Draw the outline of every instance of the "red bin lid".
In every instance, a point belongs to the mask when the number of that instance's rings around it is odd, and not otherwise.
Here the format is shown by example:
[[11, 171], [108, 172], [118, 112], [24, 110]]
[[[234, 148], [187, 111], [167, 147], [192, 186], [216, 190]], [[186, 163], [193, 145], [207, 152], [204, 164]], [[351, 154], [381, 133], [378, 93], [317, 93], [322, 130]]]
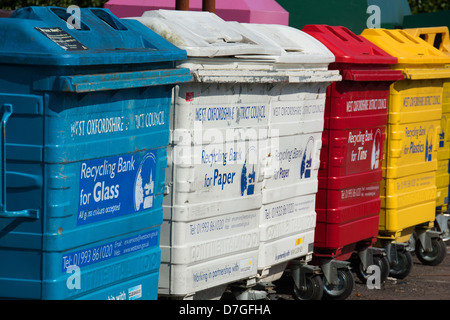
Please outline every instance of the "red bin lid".
[[335, 56], [337, 63], [368, 64], [398, 64], [398, 58], [392, 56], [362, 36], [355, 34], [346, 27], [339, 26], [317, 25], [305, 25], [302, 31], [309, 34], [324, 44]]

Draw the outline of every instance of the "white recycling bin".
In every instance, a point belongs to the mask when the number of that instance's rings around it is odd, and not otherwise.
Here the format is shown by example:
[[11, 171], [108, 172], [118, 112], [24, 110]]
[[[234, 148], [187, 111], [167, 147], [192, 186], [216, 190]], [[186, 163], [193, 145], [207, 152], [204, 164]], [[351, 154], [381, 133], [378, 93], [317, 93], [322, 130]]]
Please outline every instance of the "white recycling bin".
[[[287, 261], [311, 255], [315, 222], [314, 201], [317, 188], [317, 176], [326, 86], [341, 79], [338, 73], [327, 69], [329, 63], [334, 62], [334, 56], [321, 43], [298, 30], [295, 44], [285, 45], [249, 25], [224, 21], [214, 14], [205, 12], [155, 10], [146, 12], [142, 17], [134, 18], [182, 49], [187, 50], [188, 59], [180, 62], [179, 67], [190, 68], [194, 81], [176, 87], [173, 92], [173, 104], [171, 112], [171, 142], [168, 152], [168, 162], [161, 242], [162, 256], [159, 285], [159, 295], [181, 298], [208, 299], [220, 297], [228, 285], [242, 281], [249, 284], [281, 273]], [[280, 32], [290, 32], [292, 28], [287, 27]], [[301, 164], [306, 151], [306, 160]]]
[[282, 83], [274, 85], [269, 93], [271, 97], [268, 140], [270, 153], [267, 157], [262, 192], [262, 205], [260, 219], [260, 247], [258, 261], [259, 276], [266, 281], [273, 281], [280, 277], [286, 263], [296, 258], [306, 256], [309, 261], [313, 251], [315, 222], [316, 224], [315, 198], [318, 188], [318, 171], [320, 164], [320, 151], [322, 143], [322, 133], [324, 126], [324, 112], [327, 86], [332, 82], [341, 80], [335, 70], [328, 70], [328, 65], [334, 61], [334, 55], [314, 39], [301, 31], [287, 26], [268, 24], [244, 24], [247, 28], [274, 41], [285, 50], [285, 54], [280, 57], [274, 67], [280, 70], [284, 69], [289, 70], [290, 80], [288, 84]]

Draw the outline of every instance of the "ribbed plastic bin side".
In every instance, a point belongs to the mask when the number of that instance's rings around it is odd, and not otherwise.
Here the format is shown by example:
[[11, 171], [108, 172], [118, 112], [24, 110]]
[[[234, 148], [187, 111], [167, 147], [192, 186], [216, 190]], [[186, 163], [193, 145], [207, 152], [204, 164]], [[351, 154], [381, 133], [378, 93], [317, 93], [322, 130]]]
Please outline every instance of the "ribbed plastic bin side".
[[[436, 202], [436, 214], [435, 227], [433, 227], [441, 233], [442, 240], [447, 242], [450, 238], [450, 232], [448, 222], [449, 218], [448, 211], [449, 196], [450, 192], [449, 186], [450, 178], [450, 92], [450, 79], [444, 79], [442, 99], [442, 114], [440, 124], [437, 156], [438, 166], [436, 176], [437, 197]], [[442, 27], [434, 27], [407, 29], [404, 30], [413, 36], [421, 38], [444, 54], [450, 57], [450, 39], [448, 26]], [[446, 65], [448, 69], [450, 65]]]
[[[257, 80], [268, 72], [259, 68], [259, 63], [249, 63], [244, 59], [236, 59], [234, 55], [256, 54], [266, 49], [257, 42], [248, 41], [236, 27], [207, 12], [183, 12], [160, 10], [143, 13], [142, 17], [135, 18], [176, 45], [188, 51], [188, 59], [179, 63], [179, 67], [188, 68], [195, 81], [175, 87], [171, 121], [171, 138], [167, 176], [167, 193], [164, 199], [164, 210], [163, 235], [161, 239], [162, 255], [159, 290], [161, 296], [202, 299], [213, 299], [221, 296], [228, 284], [256, 275], [259, 243], [259, 212], [262, 186], [260, 158], [260, 141], [267, 139], [268, 113], [268, 85]], [[269, 53], [277, 54], [280, 50], [274, 47]]]
[[[382, 210], [380, 216], [380, 241], [384, 243], [395, 240], [399, 244], [404, 243], [399, 254], [407, 257], [410, 252], [405, 252], [404, 248], [410, 248], [420, 255], [426, 251], [428, 255], [435, 250], [430, 247], [432, 242], [440, 242], [438, 233], [430, 232], [435, 219], [436, 201], [436, 177], [438, 164], [437, 155], [442, 107], [443, 81], [450, 76], [450, 69], [445, 67], [449, 60], [447, 56], [419, 37], [415, 37], [403, 30], [365, 30], [361, 35], [397, 58], [399, 63], [392, 68], [401, 71], [406, 79], [394, 83], [390, 89], [390, 101], [388, 113], [388, 124], [386, 154], [383, 164], [384, 176], [384, 185], [382, 199]], [[392, 272], [398, 277], [405, 277], [411, 269], [398, 267]], [[410, 246], [406, 245], [409, 240], [417, 240]]]
[[329, 70], [329, 64], [335, 61], [334, 55], [321, 43], [306, 33], [290, 27], [266, 24], [249, 24], [248, 27], [275, 42], [285, 51], [274, 66], [280, 72], [284, 71], [289, 77], [289, 82], [274, 85], [271, 91], [271, 101], [267, 160], [264, 172], [263, 196], [260, 221], [261, 229], [261, 239], [259, 269], [265, 281], [276, 280], [280, 278], [288, 262], [297, 259], [310, 260], [313, 249], [315, 227], [316, 223], [315, 199], [318, 188], [318, 173], [322, 143], [321, 138], [324, 126], [324, 118], [326, 91], [330, 84], [341, 80], [337, 70]]
[[[351, 291], [352, 285], [350, 277], [345, 275], [350, 262], [354, 262], [354, 270], [367, 270], [371, 262], [381, 261], [383, 254], [373, 249], [372, 244], [377, 240], [380, 205], [380, 186], [382, 178], [382, 161], [385, 138], [389, 92], [389, 86], [395, 81], [403, 78], [401, 72], [390, 69], [391, 65], [397, 63], [396, 59], [360, 36], [356, 35], [344, 27], [321, 25], [307, 25], [302, 30], [315, 37], [331, 50], [336, 58], [336, 62], [330, 65], [330, 69], [339, 70], [343, 80], [328, 87], [325, 111], [325, 130], [322, 136], [323, 148], [321, 155], [321, 166], [319, 170], [319, 190], [317, 196], [317, 227], [315, 240], [314, 261], [325, 271], [325, 285], [328, 289], [325, 294], [333, 298], [346, 298]], [[334, 288], [330, 280], [333, 274], [328, 271], [329, 264], [337, 266], [337, 277], [343, 277], [342, 290]]]
[[[170, 175], [170, 193], [165, 200], [165, 220], [163, 226], [172, 234], [162, 241], [163, 255], [160, 292], [171, 296], [212, 298], [222, 295], [225, 286], [254, 285], [260, 277], [266, 277], [271, 266], [307, 254], [309, 238], [302, 244], [299, 227], [311, 232], [314, 226], [313, 219], [294, 217], [275, 219], [271, 223], [262, 222], [267, 210], [262, 209], [265, 196], [270, 198], [271, 192], [265, 190], [268, 176], [274, 174], [268, 169], [273, 160], [272, 141], [279, 141], [278, 136], [271, 135], [272, 130], [283, 131], [283, 148], [296, 149], [292, 180], [300, 180], [301, 160], [311, 131], [316, 135], [323, 127], [320, 104], [324, 91], [313, 81], [330, 82], [341, 79], [336, 72], [328, 72], [327, 65], [334, 58], [328, 53], [327, 59], [316, 58], [316, 66], [303, 71], [304, 64], [309, 66], [316, 57], [306, 49], [302, 54], [297, 44], [293, 57], [284, 47], [265, 34], [253, 29], [251, 25], [226, 22], [209, 13], [159, 11], [145, 13], [138, 20], [187, 51], [188, 59], [178, 65], [190, 69], [195, 81], [181, 85], [174, 92], [172, 156]], [[291, 110], [293, 106], [298, 107], [298, 97], [301, 105], [309, 106], [318, 95], [319, 105], [308, 119], [307, 127], [299, 126], [296, 122], [304, 116], [297, 111], [290, 118], [283, 109], [283, 116], [274, 119], [273, 114], [283, 108]], [[290, 188], [294, 183], [285, 184], [284, 190], [276, 181], [275, 198], [266, 202], [284, 201], [289, 207], [300, 187]], [[284, 255], [286, 247], [296, 245], [303, 248], [290, 257]], [[289, 224], [289, 230], [281, 230], [282, 223]], [[314, 185], [306, 192], [314, 193]], [[315, 42], [307, 35], [308, 43]], [[283, 261], [276, 261], [276, 257], [283, 257]], [[273, 246], [274, 240], [281, 244]]]
[[53, 299], [156, 299], [160, 264], [160, 232], [169, 128], [171, 90], [174, 84], [190, 80], [189, 71], [175, 68], [175, 60], [184, 59], [187, 54], [137, 22], [119, 20], [107, 10], [91, 8], [81, 9], [82, 20], [78, 29], [69, 27], [67, 9], [55, 7], [30, 7], [17, 10], [11, 18], [0, 21], [0, 32], [4, 41], [0, 50], [2, 90], [0, 100], [4, 113], [2, 147], [3, 171], [0, 253], [2, 264], [0, 271], [0, 296], [4, 298]]

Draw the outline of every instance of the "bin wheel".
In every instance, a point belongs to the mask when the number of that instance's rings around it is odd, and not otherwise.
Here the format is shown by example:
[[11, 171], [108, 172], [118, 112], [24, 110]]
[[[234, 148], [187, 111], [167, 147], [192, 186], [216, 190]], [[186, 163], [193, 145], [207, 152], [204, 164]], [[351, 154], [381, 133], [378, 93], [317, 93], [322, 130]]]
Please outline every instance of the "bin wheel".
[[294, 282], [293, 286], [293, 290], [292, 295], [295, 300], [321, 300], [323, 295], [323, 283], [322, 279], [320, 275], [311, 275], [306, 277], [305, 282], [305, 287], [302, 289], [297, 287]]
[[[390, 268], [388, 257], [379, 255], [374, 255], [373, 258], [373, 264], [379, 266], [380, 270], [380, 283], [384, 283], [388, 276], [389, 276]], [[358, 265], [356, 265], [353, 269], [355, 272], [358, 278], [361, 282], [366, 283], [368, 278], [371, 274], [367, 274], [366, 269], [365, 271], [363, 265], [359, 259], [358, 260]]]
[[444, 259], [446, 255], [446, 246], [442, 239], [436, 238], [431, 238], [432, 246], [432, 252], [425, 252], [420, 244], [417, 241], [415, 249], [415, 253], [418, 259], [425, 265], [435, 266], [440, 264]]
[[397, 279], [402, 279], [409, 275], [412, 269], [413, 263], [412, 257], [409, 251], [397, 250], [397, 258], [398, 262], [393, 265], [391, 263], [389, 275]]
[[347, 268], [343, 269], [338, 269], [337, 272], [338, 285], [329, 284], [325, 279], [324, 282], [324, 289], [323, 300], [345, 300], [351, 293], [353, 289], [354, 285], [354, 278], [351, 271]]

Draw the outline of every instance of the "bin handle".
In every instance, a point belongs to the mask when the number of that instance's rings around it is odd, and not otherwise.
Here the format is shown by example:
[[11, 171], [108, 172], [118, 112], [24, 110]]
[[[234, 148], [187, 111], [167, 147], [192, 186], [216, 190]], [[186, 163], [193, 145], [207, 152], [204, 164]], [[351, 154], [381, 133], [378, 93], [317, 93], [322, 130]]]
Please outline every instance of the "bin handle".
[[436, 79], [440, 79], [449, 78], [450, 76], [450, 69], [442, 68], [444, 69], [425, 69], [413, 70], [407, 69], [403, 71], [405, 75], [405, 79], [412, 80], [417, 80]]
[[22, 218], [39, 219], [39, 210], [33, 209], [28, 209], [17, 211], [7, 211], [6, 208], [6, 125], [8, 120], [13, 112], [13, 108], [11, 104], [2, 104], [3, 114], [1, 120], [1, 181], [1, 190], [0, 194], [1, 198], [0, 207], [0, 218]]
[[189, 69], [179, 68], [177, 69], [163, 69], [127, 72], [121, 72], [100, 74], [80, 75], [67, 75], [50, 77], [36, 81], [33, 85], [33, 90], [50, 91], [56, 91], [80, 93], [99, 91], [125, 89], [164, 85], [170, 84], [171, 85], [192, 80]]

